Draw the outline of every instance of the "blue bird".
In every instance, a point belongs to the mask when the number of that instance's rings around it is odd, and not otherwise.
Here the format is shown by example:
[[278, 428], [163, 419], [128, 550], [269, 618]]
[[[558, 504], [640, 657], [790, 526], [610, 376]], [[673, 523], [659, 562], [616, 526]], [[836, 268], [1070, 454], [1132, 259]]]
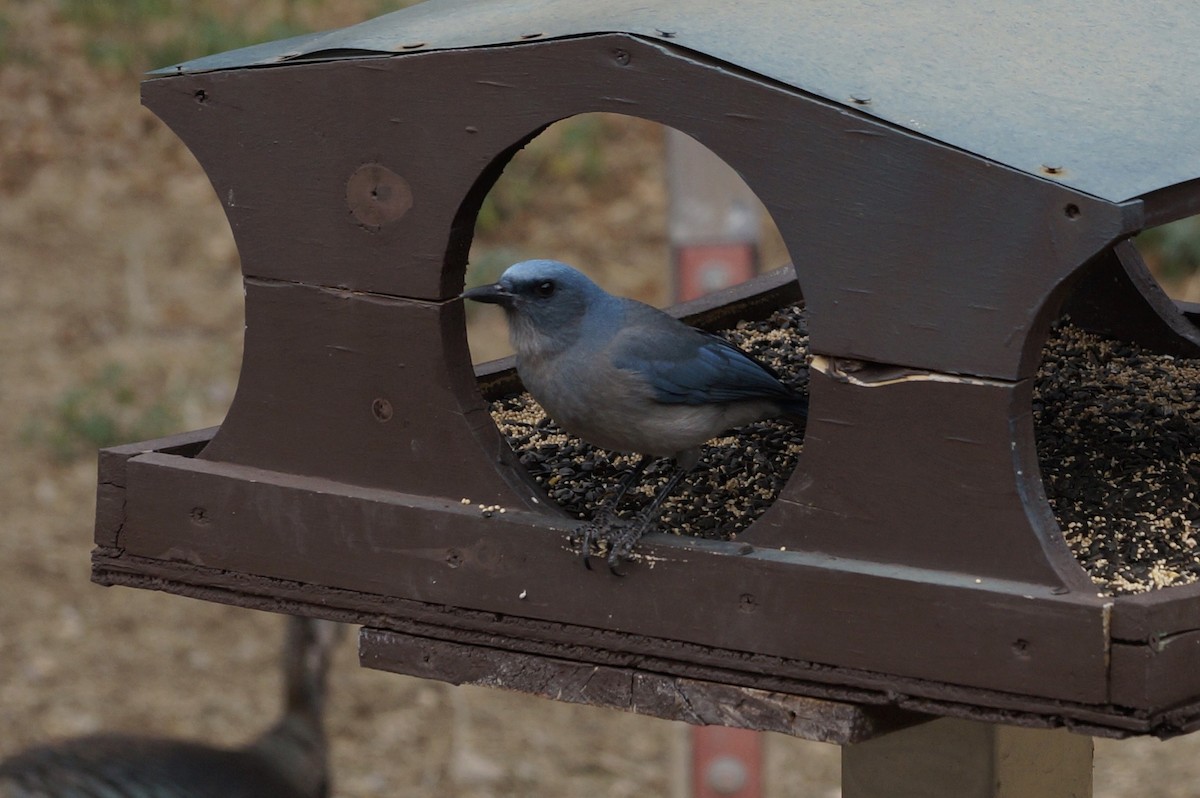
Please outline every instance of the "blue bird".
[[[771, 369], [723, 338], [691, 327], [646, 303], [609, 294], [576, 269], [554, 260], [529, 260], [510, 266], [496, 283], [467, 290], [460, 297], [501, 306], [506, 314], [519, 377], [530, 394], [562, 429], [593, 445], [610, 451], [644, 455], [622, 483], [616, 495], [583, 530], [583, 557], [586, 565], [593, 541], [607, 539], [609, 569], [628, 556], [637, 540], [650, 528], [663, 501], [699, 460], [703, 443], [735, 427], [783, 415], [802, 423], [807, 417], [807, 397], [785, 386]], [[678, 468], [635, 523], [622, 526], [615, 517], [616, 506], [654, 458], [673, 458]]]

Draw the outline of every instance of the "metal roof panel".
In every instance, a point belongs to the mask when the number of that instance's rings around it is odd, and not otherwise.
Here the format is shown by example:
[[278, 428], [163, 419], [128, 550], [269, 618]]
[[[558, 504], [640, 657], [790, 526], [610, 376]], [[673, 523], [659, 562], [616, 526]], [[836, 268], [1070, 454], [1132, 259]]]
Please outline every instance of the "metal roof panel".
[[1200, 177], [1200, 11], [1188, 3], [1050, 0], [1027, 0], [985, 5], [939, 0], [898, 3], [881, 0], [741, 0], [655, 0], [427, 0], [423, 3], [346, 28], [289, 39], [202, 58], [156, 72], [161, 75], [283, 64], [300, 60], [477, 47], [618, 31], [651, 38], [702, 53], [978, 155], [1112, 201], [1121, 201]]

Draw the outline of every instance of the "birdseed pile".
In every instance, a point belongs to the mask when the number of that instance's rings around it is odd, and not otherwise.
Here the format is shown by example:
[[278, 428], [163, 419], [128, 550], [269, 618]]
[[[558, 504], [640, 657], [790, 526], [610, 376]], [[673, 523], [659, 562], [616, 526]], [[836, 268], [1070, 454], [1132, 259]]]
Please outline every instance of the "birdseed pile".
[[1200, 511], [1195, 490], [1200, 476], [1200, 361], [1156, 354], [1127, 343], [1103, 338], [1065, 323], [1057, 325], [1043, 351], [1043, 361], [1036, 378], [1033, 408], [1038, 452], [1045, 491], [1069, 545], [1092, 578], [1113, 593], [1133, 593], [1200, 580], [1200, 554], [1195, 537], [1200, 530]]
[[[1096, 582], [1111, 593], [1131, 593], [1200, 581], [1200, 554], [1196, 539], [1200, 521], [1196, 492], [1200, 470], [1200, 361], [1155, 354], [1133, 345], [1102, 338], [1063, 322], [1052, 330], [1035, 383], [1033, 410], [1038, 454], [1047, 498], [1074, 554]], [[750, 425], [708, 444], [701, 462], [664, 504], [658, 528], [703, 538], [733, 539], [767, 509], [791, 474], [804, 441], [802, 431], [789, 423], [772, 421]], [[491, 403], [496, 423], [537, 483], [569, 514], [585, 520], [638, 459], [599, 450], [561, 431], [526, 393]], [[788, 306], [761, 322], [743, 323], [723, 335], [777, 371], [792, 388], [807, 392], [808, 335], [802, 310]], [[628, 518], [645, 506], [669, 474], [670, 462], [658, 461], [623, 502], [621, 514]]]

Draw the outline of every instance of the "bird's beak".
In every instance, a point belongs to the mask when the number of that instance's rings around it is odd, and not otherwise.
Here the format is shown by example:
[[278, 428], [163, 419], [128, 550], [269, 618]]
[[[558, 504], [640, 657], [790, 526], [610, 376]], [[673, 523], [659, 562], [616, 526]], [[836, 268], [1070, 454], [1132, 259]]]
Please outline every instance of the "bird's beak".
[[470, 289], [461, 293], [459, 298], [510, 307], [515, 296], [499, 283], [495, 283]]

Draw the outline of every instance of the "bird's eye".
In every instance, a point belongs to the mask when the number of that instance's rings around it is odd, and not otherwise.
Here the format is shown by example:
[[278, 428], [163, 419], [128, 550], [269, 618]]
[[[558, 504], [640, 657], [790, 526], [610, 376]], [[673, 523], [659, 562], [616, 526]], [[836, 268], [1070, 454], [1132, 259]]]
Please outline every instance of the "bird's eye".
[[551, 296], [555, 290], [555, 286], [554, 282], [547, 280], [536, 285], [533, 292], [539, 297], [545, 298]]

